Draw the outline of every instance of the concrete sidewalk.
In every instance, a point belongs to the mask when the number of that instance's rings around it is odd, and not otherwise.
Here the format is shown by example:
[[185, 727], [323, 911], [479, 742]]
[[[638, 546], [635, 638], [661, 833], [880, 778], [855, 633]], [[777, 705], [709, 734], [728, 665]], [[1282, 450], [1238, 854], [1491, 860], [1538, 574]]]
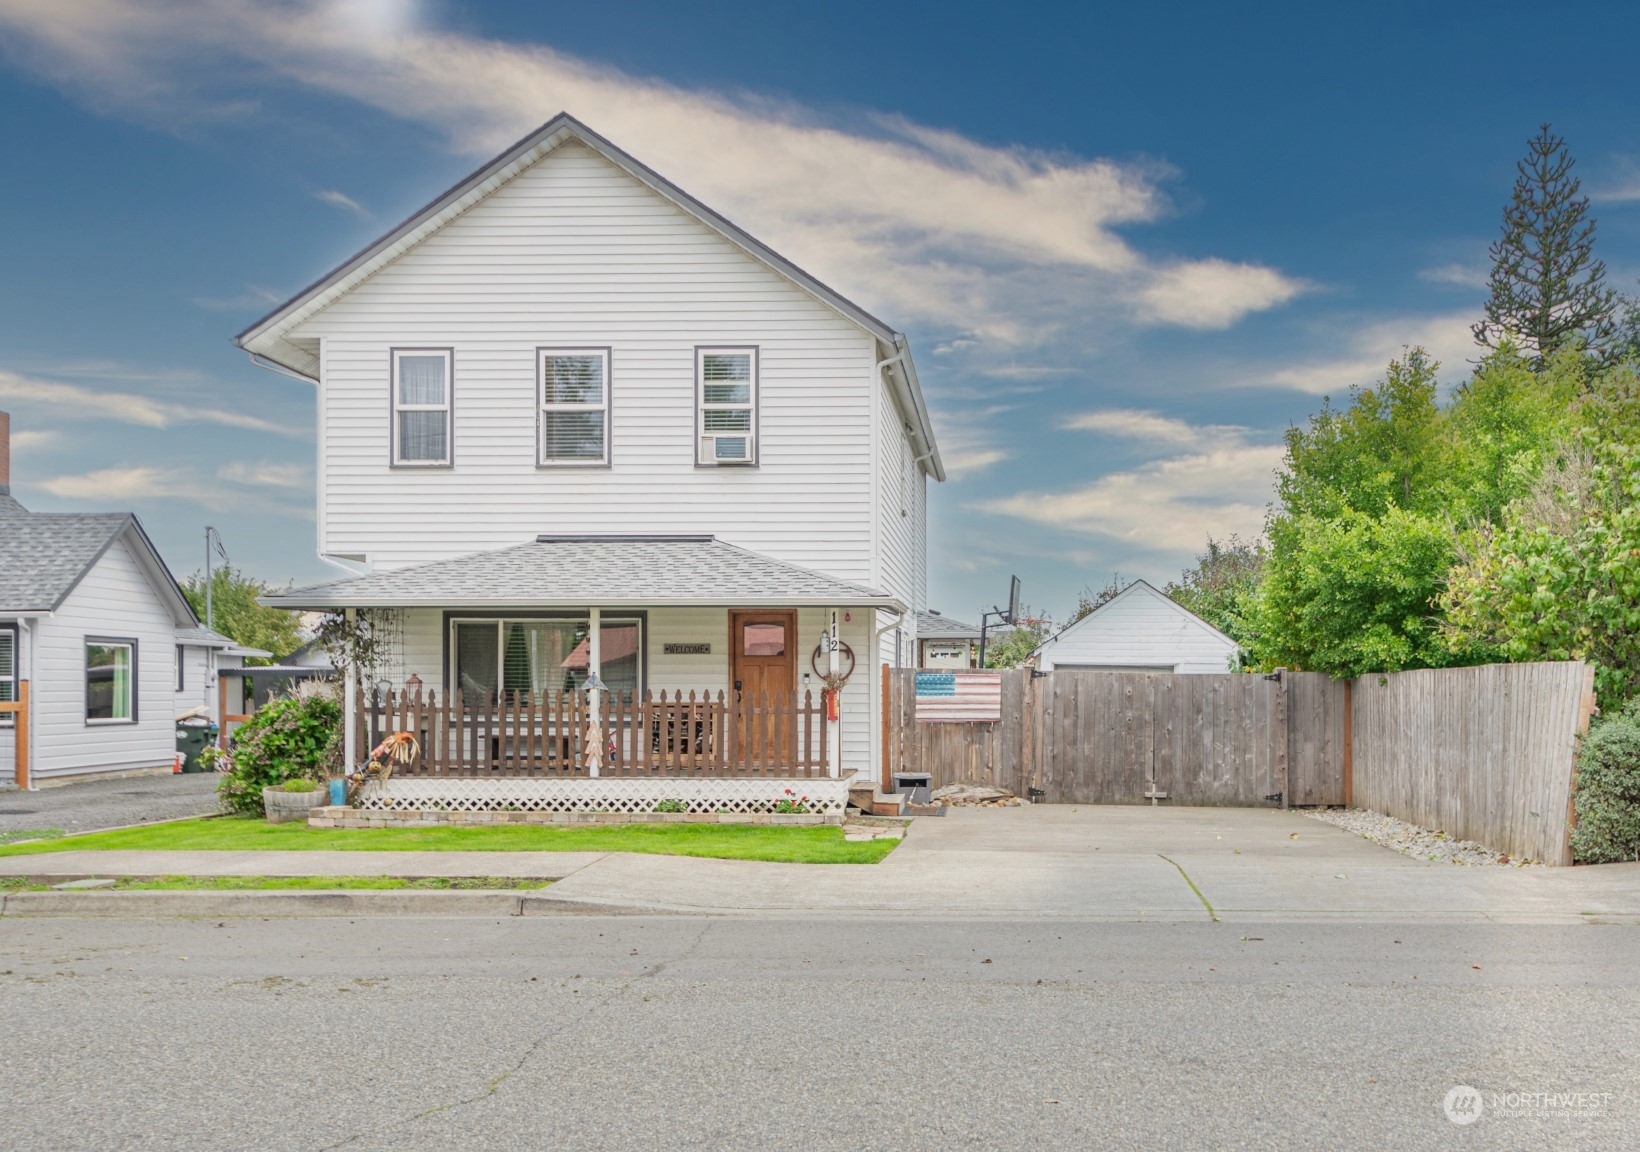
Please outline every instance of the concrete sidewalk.
[[1640, 864], [1563, 868], [1470, 867], [1413, 860], [1299, 813], [1242, 809], [1037, 806], [1011, 809], [955, 810], [944, 817], [918, 819], [899, 849], [877, 865], [801, 865], [622, 853], [280, 851], [236, 852], [80, 851], [0, 858], [0, 874], [42, 876], [274, 875], [509, 876], [556, 880], [551, 889], [522, 899], [537, 911], [670, 911], [683, 913], [963, 919], [1010, 917], [1104, 920], [1382, 920], [1572, 922], [1590, 919], [1640, 921]]

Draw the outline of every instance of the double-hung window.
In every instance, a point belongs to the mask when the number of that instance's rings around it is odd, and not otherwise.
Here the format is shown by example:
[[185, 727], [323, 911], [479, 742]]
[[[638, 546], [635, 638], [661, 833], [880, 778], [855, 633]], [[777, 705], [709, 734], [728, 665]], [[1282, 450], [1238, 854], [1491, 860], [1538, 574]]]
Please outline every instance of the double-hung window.
[[604, 465], [610, 463], [610, 351], [606, 348], [542, 348], [538, 350], [539, 401], [538, 416], [538, 463], [543, 466]]
[[397, 349], [392, 352], [393, 392], [392, 463], [401, 466], [444, 466], [452, 462], [452, 381], [453, 355], [450, 349]]
[[[19, 665], [18, 658], [18, 633], [15, 627], [0, 625], [0, 702], [15, 702], [18, 698]], [[15, 713], [0, 713], [0, 728], [14, 724]]]
[[747, 465], [757, 463], [758, 348], [752, 347], [703, 347], [697, 349], [697, 463], [703, 465]]
[[134, 639], [87, 637], [85, 643], [85, 718], [88, 723], [135, 723], [137, 702], [137, 645]]

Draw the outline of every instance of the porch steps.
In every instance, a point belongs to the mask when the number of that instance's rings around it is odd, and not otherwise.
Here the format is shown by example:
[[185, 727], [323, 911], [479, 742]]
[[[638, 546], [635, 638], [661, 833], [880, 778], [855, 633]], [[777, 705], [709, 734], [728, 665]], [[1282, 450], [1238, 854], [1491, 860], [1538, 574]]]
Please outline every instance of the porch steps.
[[884, 793], [874, 785], [849, 788], [849, 805], [866, 815], [898, 817], [906, 815], [910, 797], [908, 793]]

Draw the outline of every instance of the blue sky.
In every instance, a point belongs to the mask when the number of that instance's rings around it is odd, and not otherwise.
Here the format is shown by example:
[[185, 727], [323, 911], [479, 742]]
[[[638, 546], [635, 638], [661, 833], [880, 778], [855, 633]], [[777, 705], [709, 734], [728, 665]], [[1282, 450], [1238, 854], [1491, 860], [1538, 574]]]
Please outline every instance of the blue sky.
[[1019, 573], [1029, 602], [1062, 618], [1080, 589], [1112, 574], [1170, 579], [1210, 533], [1258, 530], [1283, 429], [1354, 383], [1369, 383], [1402, 344], [1423, 343], [1461, 377], [1491, 241], [1525, 138], [1545, 119], [1569, 138], [1600, 223], [1600, 253], [1626, 291], [1640, 278], [1640, 91], [1631, 78], [1640, 17], [1632, 5], [1583, 5], [1565, 21], [1539, 4], [1298, 5], [604, 4], [0, 0], [0, 213], [0, 406], [14, 412], [14, 492], [35, 509], [135, 509], [179, 574], [198, 568], [203, 525], [217, 524], [235, 561], [275, 583], [327, 576], [313, 550], [311, 387], [250, 366], [229, 336], [551, 114], [565, 108], [910, 335], [953, 479], [933, 490], [932, 603], [970, 619]]

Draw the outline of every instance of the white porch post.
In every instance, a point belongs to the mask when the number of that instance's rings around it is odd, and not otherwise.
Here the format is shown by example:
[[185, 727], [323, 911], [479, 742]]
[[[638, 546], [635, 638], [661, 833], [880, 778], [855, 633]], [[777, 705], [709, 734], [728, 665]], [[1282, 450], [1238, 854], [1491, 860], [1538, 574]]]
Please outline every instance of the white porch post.
[[[349, 650], [344, 673], [344, 725], [344, 772], [351, 772], [358, 765], [357, 730], [357, 705], [358, 671], [351, 651], [352, 645], [348, 645]], [[347, 633], [351, 634], [356, 622], [356, 610], [348, 607], [344, 612]]]
[[[607, 744], [602, 725], [602, 692], [595, 690], [588, 693], [588, 729], [595, 733], [599, 742], [599, 755], [589, 758], [589, 776], [599, 777], [603, 749]], [[588, 658], [588, 678], [601, 682], [601, 608], [594, 606], [589, 609]]]
[[[840, 739], [841, 717], [841, 691], [837, 689], [836, 698], [837, 721], [827, 720], [830, 730], [828, 734], [828, 769], [830, 777], [837, 778], [841, 773], [841, 754]], [[834, 685], [840, 669], [839, 644], [840, 640], [839, 615], [837, 609], [830, 609], [828, 617], [828, 676]]]

